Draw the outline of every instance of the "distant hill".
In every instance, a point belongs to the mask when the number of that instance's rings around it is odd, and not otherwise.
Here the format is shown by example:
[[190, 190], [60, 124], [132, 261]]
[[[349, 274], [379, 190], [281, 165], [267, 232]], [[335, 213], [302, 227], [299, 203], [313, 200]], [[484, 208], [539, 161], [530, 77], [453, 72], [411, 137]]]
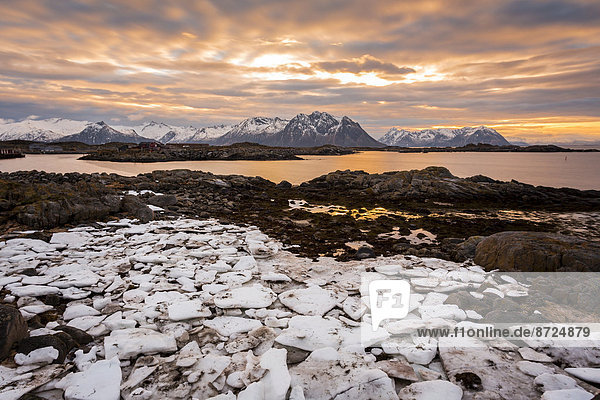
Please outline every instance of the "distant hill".
[[409, 147], [459, 147], [471, 144], [476, 144], [481, 143], [501, 146], [510, 144], [502, 135], [493, 129], [485, 126], [477, 127], [465, 127], [457, 129], [439, 128], [441, 129], [428, 129], [417, 131], [413, 131], [395, 128], [390, 129], [380, 140], [383, 143], [390, 146]]

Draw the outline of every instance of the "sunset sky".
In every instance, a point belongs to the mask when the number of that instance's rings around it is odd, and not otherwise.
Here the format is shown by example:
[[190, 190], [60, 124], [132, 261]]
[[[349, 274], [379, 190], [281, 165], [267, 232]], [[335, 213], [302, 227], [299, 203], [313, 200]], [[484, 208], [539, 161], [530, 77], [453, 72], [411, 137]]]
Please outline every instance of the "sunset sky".
[[42, 118], [55, 116], [125, 125], [153, 119], [173, 123], [206, 126], [218, 123], [233, 123], [254, 115], [289, 117], [318, 110], [351, 117], [377, 138], [392, 126], [411, 128], [490, 125], [510, 139], [538, 141], [600, 140], [600, 0], [549, 0], [434, 0], [342, 1], [336, 0], [92, 1], [47, 0], [0, 1], [0, 118], [18, 120], [33, 115]]

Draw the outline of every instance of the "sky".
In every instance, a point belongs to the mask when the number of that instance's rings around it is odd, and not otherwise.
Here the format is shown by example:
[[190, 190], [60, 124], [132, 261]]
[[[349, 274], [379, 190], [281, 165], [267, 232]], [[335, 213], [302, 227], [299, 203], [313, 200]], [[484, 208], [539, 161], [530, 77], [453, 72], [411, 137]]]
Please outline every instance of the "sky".
[[600, 2], [596, 0], [343, 0], [198, 0], [190, 1], [124, 0], [75, 1], [69, 0], [4, 0], [0, 2], [0, 119], [61, 117], [131, 126], [149, 120], [198, 126], [236, 122], [251, 116], [291, 117], [316, 110], [352, 117], [376, 138], [392, 127], [417, 128], [489, 125], [511, 140], [526, 140], [530, 142], [565, 142], [577, 140], [600, 140]]

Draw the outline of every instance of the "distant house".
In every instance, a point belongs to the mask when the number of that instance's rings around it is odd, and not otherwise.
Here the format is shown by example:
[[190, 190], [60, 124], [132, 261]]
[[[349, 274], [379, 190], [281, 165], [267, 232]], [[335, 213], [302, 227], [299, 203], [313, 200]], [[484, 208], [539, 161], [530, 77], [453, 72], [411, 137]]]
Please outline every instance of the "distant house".
[[25, 156], [19, 150], [12, 148], [0, 148], [0, 159], [1, 159], [21, 158]]
[[129, 144], [125, 144], [118, 147], [118, 151], [121, 152], [129, 150], [129, 149], [138, 148], [138, 146], [136, 145]]
[[5, 155], [9, 155], [18, 154], [21, 153], [16, 150], [11, 148], [0, 148], [0, 154]]
[[142, 150], [149, 151], [156, 151], [161, 149], [165, 147], [162, 143], [153, 141], [155, 142], [142, 142], [136, 147]]

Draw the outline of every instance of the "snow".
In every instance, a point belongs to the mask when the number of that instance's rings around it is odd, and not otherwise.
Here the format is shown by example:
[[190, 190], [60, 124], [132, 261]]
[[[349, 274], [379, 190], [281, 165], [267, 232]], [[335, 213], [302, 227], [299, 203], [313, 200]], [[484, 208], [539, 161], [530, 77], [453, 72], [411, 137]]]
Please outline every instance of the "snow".
[[466, 127], [454, 129], [446, 128], [416, 130], [414, 131], [392, 127], [379, 141], [390, 146], [414, 147], [451, 146], [463, 146], [470, 143], [476, 144], [480, 142], [484, 143], [499, 144], [509, 144], [498, 132], [491, 128], [483, 126], [477, 127]]
[[565, 368], [565, 371], [572, 375], [582, 380], [593, 383], [600, 384], [600, 368]]
[[68, 321], [77, 318], [87, 316], [96, 316], [100, 315], [100, 312], [94, 308], [81, 304], [70, 306], [66, 308], [63, 314], [63, 320]]
[[231, 363], [231, 358], [227, 356], [219, 356], [208, 354], [197, 362], [194, 367], [194, 371], [189, 375], [187, 381], [191, 383], [199, 382], [200, 386], [204, 387], [210, 383], [214, 382]]
[[277, 297], [273, 291], [259, 284], [254, 284], [256, 285], [242, 287], [221, 291], [215, 295], [214, 302], [217, 307], [224, 308], [261, 308], [270, 306]]
[[271, 348], [261, 356], [260, 362], [260, 366], [268, 371], [261, 380], [264, 389], [264, 398], [271, 400], [285, 400], [291, 379], [288, 371], [286, 357], [287, 359], [287, 351], [284, 349], [277, 349]]
[[32, 351], [26, 355], [25, 354], [17, 353], [14, 358], [16, 364], [23, 366], [28, 365], [37, 364], [41, 364], [43, 365], [51, 363], [58, 358], [59, 354], [58, 350], [50, 346], [36, 349]]
[[523, 348], [519, 348], [518, 350], [520, 354], [523, 358], [525, 360], [536, 362], [544, 362], [548, 363], [553, 361], [553, 359], [547, 355], [543, 353], [538, 352], [529, 347], [525, 347]]
[[535, 377], [534, 384], [542, 388], [543, 391], [557, 390], [568, 389], [575, 389], [579, 387], [574, 379], [569, 377], [565, 375], [557, 374], [545, 373]]
[[173, 321], [180, 321], [192, 319], [208, 317], [211, 315], [211, 311], [205, 306], [202, 300], [192, 300], [171, 304], [168, 309], [168, 314], [169, 318]]
[[437, 400], [441, 399], [448, 400], [458, 400], [462, 399], [463, 391], [460, 387], [450, 382], [441, 380], [432, 380], [430, 381], [420, 382], [414, 383], [402, 389], [399, 393], [399, 397], [402, 399], [425, 400]]
[[318, 286], [311, 286], [304, 289], [295, 289], [284, 292], [279, 295], [279, 300], [286, 306], [299, 314], [308, 315], [317, 315], [322, 316], [338, 304], [345, 300], [346, 295], [336, 293], [332, 291], [323, 289]]
[[553, 390], [544, 392], [540, 400], [590, 400], [594, 398], [594, 395], [581, 389], [564, 389], [562, 390]]
[[149, 329], [141, 328], [132, 328], [134, 329], [113, 330], [110, 335], [104, 338], [104, 346], [106, 358], [118, 357], [121, 359], [127, 359], [141, 354], [145, 355], [163, 352], [167, 353], [176, 351], [177, 347], [174, 336], [160, 333]]
[[99, 361], [90, 365], [84, 372], [71, 373], [66, 376], [55, 385], [57, 387], [65, 390], [64, 396], [65, 400], [81, 400], [85, 399], [94, 400], [120, 400], [120, 386], [122, 375], [119, 358], [115, 358]]
[[519, 361], [516, 365], [519, 370], [528, 375], [535, 377], [547, 373], [553, 373], [554, 371], [552, 368], [546, 365], [534, 362], [528, 361]]
[[[456, 371], [472, 371], [481, 375], [486, 394], [508, 395], [520, 390], [550, 399], [590, 397], [562, 370], [562, 364], [580, 368], [566, 369], [572, 376], [595, 383], [599, 376], [596, 367], [597, 349], [570, 349], [559, 352], [525, 341], [534, 348], [485, 343], [462, 352], [448, 345], [456, 342], [406, 336], [419, 328], [485, 327], [463, 318], [477, 319], [488, 313], [478, 307], [478, 298], [502, 302], [497, 294], [482, 291], [491, 287], [504, 294], [527, 289], [507, 276], [489, 274], [470, 262], [456, 263], [430, 258], [395, 256], [359, 261], [339, 262], [325, 256], [315, 261], [298, 257], [281, 249], [281, 244], [254, 228], [224, 225], [215, 220], [201, 221], [183, 219], [155, 221], [143, 225], [129, 220], [80, 228], [55, 237], [55, 245], [25, 238], [0, 242], [0, 283], [7, 293], [30, 294], [35, 297], [45, 290], [77, 300], [66, 303], [66, 309], [43, 304], [40, 299], [24, 296], [16, 300], [19, 311], [28, 317], [57, 308], [58, 319], [39, 329], [31, 330], [30, 335], [55, 334], [54, 328], [66, 324], [84, 329], [95, 338], [91, 344], [68, 354], [64, 365], [76, 365], [70, 372], [51, 364], [56, 348], [14, 357], [24, 364], [19, 368], [10, 360], [0, 368], [0, 398], [10, 389], [22, 394], [39, 386], [52, 392], [52, 398], [75, 398], [94, 398], [97, 378], [83, 387], [81, 375], [94, 368], [103, 370], [96, 376], [115, 375], [106, 383], [108, 396], [119, 393], [120, 371], [110, 369], [109, 362], [122, 367], [124, 382], [119, 394], [123, 399], [162, 397], [199, 398], [228, 398], [249, 399], [306, 398], [396, 398], [395, 381], [386, 372], [409, 378], [398, 387], [400, 398], [432, 398], [442, 392], [444, 398], [460, 398], [460, 388], [447, 381], [456, 382]], [[372, 332], [364, 282], [375, 279], [393, 279], [393, 275], [419, 283], [419, 292], [411, 293], [409, 316], [400, 320], [387, 320], [379, 330]], [[447, 301], [453, 285], [468, 285], [464, 309]], [[21, 262], [35, 265], [37, 275], [26, 276], [13, 266]], [[500, 379], [507, 381], [509, 389], [493, 386]], [[259, 258], [248, 255], [251, 249], [258, 250]], [[7, 380], [20, 376], [19, 380], [3, 386]], [[491, 360], [497, 367], [489, 370], [487, 360]], [[75, 234], [87, 237], [77, 242]], [[474, 393], [465, 388], [465, 398]]]
[[0, 140], [20, 140], [43, 141], [54, 141], [71, 134], [77, 133], [84, 129], [90, 122], [86, 121], [77, 121], [59, 118], [39, 119], [27, 119], [16, 122], [0, 123]]
[[202, 356], [199, 345], [196, 341], [191, 341], [182, 348], [178, 354], [178, 357], [176, 363], [177, 367], [189, 367], [195, 364]]
[[223, 316], [219, 317], [216, 317], [210, 320], [205, 321], [204, 326], [214, 329], [221, 335], [226, 336], [230, 336], [234, 334], [248, 332], [258, 327], [262, 326], [261, 322], [253, 319], [231, 316]]

